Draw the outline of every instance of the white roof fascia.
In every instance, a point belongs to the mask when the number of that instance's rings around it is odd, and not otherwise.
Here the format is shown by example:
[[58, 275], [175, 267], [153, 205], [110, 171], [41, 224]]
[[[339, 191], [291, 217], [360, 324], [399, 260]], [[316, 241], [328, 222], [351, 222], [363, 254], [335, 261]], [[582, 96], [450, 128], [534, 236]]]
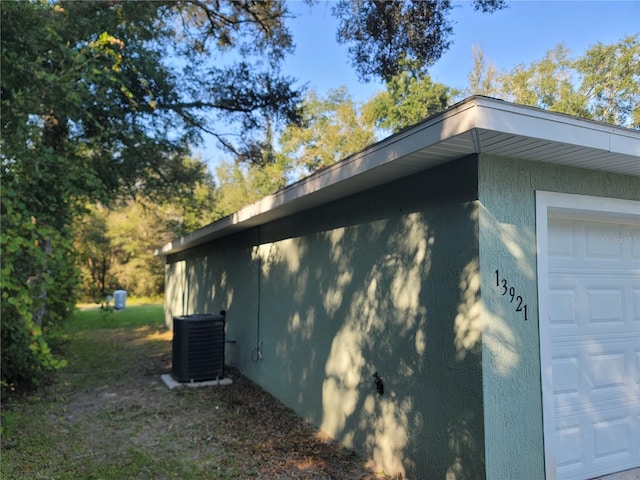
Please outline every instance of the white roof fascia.
[[[462, 134], [472, 134], [473, 149], [459, 154], [456, 158], [475, 153], [487, 153], [477, 132], [484, 130], [557, 144], [559, 149], [569, 145], [638, 158], [637, 173], [640, 177], [640, 132], [594, 121], [581, 119], [568, 115], [515, 104], [486, 97], [476, 96], [462, 101], [448, 109], [313, 174], [226, 217], [185, 236], [175, 240], [154, 251], [154, 255], [169, 255], [251, 227], [313, 207], [401, 177], [408, 174], [394, 164], [397, 160]], [[385, 166], [384, 175], [374, 177], [375, 170]], [[433, 167], [435, 163], [426, 163], [418, 169], [427, 169]]]
[[576, 145], [620, 154], [640, 156], [640, 132], [626, 128], [585, 119], [581, 119], [567, 114], [542, 110], [534, 107], [524, 106], [485, 97], [471, 97], [476, 100], [479, 107], [476, 116], [475, 127], [522, 136], [529, 136], [558, 143]]

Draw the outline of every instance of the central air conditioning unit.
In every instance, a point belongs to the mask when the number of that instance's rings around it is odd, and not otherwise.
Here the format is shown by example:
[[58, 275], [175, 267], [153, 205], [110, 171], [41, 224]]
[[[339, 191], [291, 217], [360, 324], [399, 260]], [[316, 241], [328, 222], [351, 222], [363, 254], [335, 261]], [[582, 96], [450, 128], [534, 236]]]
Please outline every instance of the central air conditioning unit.
[[174, 317], [173, 322], [174, 331], [172, 345], [172, 376], [179, 382], [197, 382], [224, 378], [225, 336], [225, 316], [216, 314], [196, 314]]

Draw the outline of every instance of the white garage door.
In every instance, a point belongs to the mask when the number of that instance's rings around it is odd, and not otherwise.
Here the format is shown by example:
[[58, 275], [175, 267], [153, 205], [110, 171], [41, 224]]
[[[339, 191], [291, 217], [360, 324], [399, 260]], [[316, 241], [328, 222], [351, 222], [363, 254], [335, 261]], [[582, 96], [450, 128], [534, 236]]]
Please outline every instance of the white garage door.
[[[553, 401], [545, 402], [545, 442], [552, 441], [556, 479], [588, 479], [601, 475], [640, 466], [640, 203], [637, 215], [589, 212], [564, 209], [549, 209], [547, 221], [547, 319], [541, 319], [541, 332], [546, 328], [547, 334], [540, 339], [549, 343], [541, 352], [547, 351], [548, 358], [542, 358], [543, 375], [552, 375], [546, 383], [551, 392], [542, 392]], [[553, 439], [547, 438], [549, 424], [553, 429]]]

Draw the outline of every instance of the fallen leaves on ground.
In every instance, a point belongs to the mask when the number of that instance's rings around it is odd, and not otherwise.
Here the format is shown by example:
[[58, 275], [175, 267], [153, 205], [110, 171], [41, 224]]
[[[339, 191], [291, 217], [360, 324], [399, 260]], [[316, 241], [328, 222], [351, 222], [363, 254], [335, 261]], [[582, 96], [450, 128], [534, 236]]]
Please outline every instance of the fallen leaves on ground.
[[55, 478], [59, 480], [81, 478], [202, 479], [341, 479], [368, 480], [382, 478], [366, 468], [364, 460], [335, 442], [322, 438], [314, 428], [296, 416], [294, 412], [235, 370], [227, 370], [233, 384], [206, 388], [167, 389], [160, 376], [171, 371], [171, 337], [161, 330], [147, 329], [86, 331], [73, 336], [68, 346], [69, 367], [60, 373], [55, 383], [37, 395], [26, 398], [12, 398], [3, 404], [2, 478]]

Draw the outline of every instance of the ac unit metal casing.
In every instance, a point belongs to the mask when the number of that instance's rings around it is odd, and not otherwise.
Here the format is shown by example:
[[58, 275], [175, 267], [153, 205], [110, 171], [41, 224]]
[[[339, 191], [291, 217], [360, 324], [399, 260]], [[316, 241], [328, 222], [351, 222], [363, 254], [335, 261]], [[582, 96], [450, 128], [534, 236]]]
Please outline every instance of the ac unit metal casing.
[[173, 324], [174, 331], [172, 345], [172, 375], [178, 382], [197, 382], [224, 378], [225, 334], [225, 316], [216, 314], [196, 314], [192, 315], [173, 317]]

